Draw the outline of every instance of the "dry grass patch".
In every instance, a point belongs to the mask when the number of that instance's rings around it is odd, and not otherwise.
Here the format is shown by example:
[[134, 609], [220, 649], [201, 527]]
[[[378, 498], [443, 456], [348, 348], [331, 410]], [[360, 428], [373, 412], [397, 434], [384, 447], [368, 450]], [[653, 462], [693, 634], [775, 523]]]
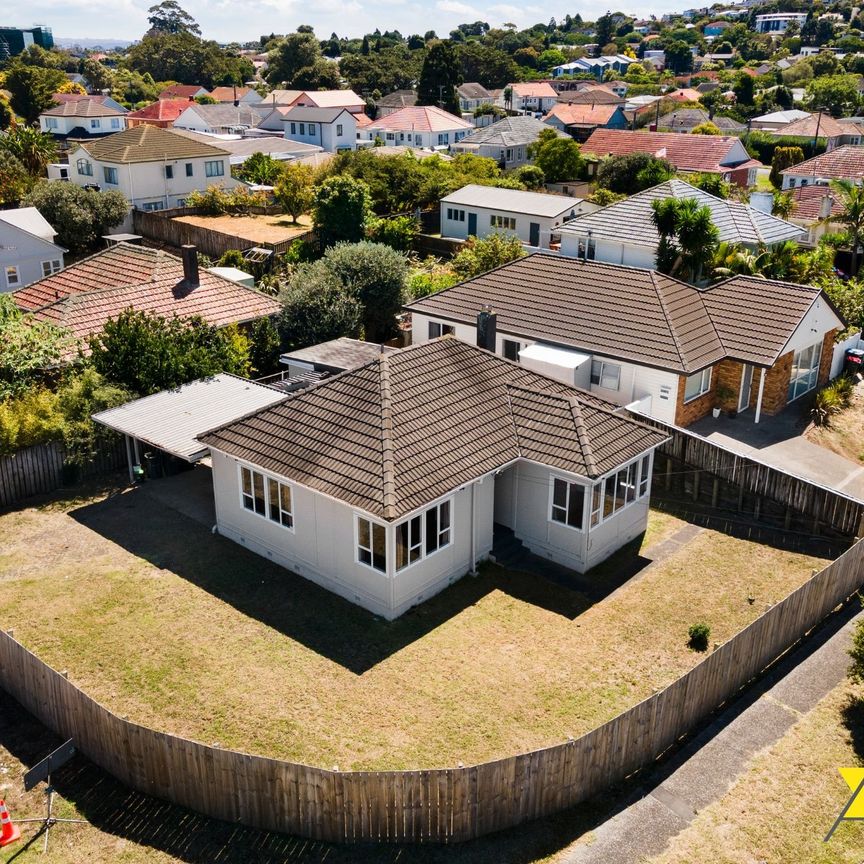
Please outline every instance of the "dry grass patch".
[[[587, 731], [672, 681], [701, 658], [686, 647], [688, 625], [702, 619], [712, 626], [712, 641], [724, 641], [808, 578], [824, 561], [704, 531], [683, 548], [593, 607], [582, 594], [539, 577], [488, 566], [394, 622], [385, 622], [222, 538], [137, 490], [65, 509], [60, 506], [31, 508], [0, 517], [0, 544], [5, 556], [0, 583], [0, 627], [15, 627], [16, 637], [102, 702], [130, 719], [209, 743], [341, 769], [427, 767], [476, 762], [558, 742]], [[592, 575], [611, 590], [639, 550], [636, 542]], [[649, 536], [669, 536], [678, 520], [654, 515]]]
[[855, 389], [850, 406], [831, 418], [830, 425], [821, 427], [812, 425], [805, 431], [805, 438], [833, 452], [859, 464], [864, 463], [864, 441], [860, 432], [864, 426], [864, 387], [860, 384]]
[[725, 796], [701, 812], [686, 830], [673, 840], [668, 850], [650, 864], [690, 864], [695, 861], [709, 861], [713, 864], [789, 864], [793, 862], [817, 862], [827, 864], [860, 864], [864, 847], [864, 826], [859, 822], [843, 822], [827, 844], [822, 841], [851, 794], [836, 769], [860, 764], [864, 739], [864, 710], [857, 701], [864, 693], [844, 682], [834, 689], [818, 706], [788, 731], [779, 742], [756, 757]]
[[307, 232], [312, 226], [311, 217], [307, 215], [300, 216], [297, 224], [292, 222], [290, 216], [280, 214], [267, 216], [261, 215], [232, 216], [226, 214], [218, 216], [194, 215], [175, 217], [175, 221], [179, 221], [242, 238], [258, 243], [277, 243], [291, 239]]

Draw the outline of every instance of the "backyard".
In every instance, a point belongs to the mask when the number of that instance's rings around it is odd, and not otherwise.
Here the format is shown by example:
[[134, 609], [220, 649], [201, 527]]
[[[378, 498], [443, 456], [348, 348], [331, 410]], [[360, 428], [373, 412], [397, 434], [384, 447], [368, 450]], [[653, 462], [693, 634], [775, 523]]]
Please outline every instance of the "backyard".
[[861, 433], [864, 428], [864, 389], [860, 385], [855, 388], [850, 405], [831, 418], [830, 425], [824, 426], [810, 425], [805, 434], [809, 440], [860, 465], [864, 465], [864, 440]]
[[147, 725], [225, 747], [344, 769], [427, 767], [476, 762], [551, 744], [583, 733], [672, 681], [702, 658], [687, 646], [687, 626], [701, 620], [711, 625], [711, 643], [724, 641], [808, 578], [824, 561], [692, 527], [667, 514], [652, 514], [648, 533], [590, 575], [603, 599], [593, 605], [585, 594], [529, 573], [511, 572], [490, 564], [394, 622], [386, 622], [210, 532], [210, 526], [169, 507], [157, 497], [158, 481], [136, 489], [107, 488], [77, 499], [58, 499], [0, 516], [0, 626], [113, 710]]
[[256, 243], [268, 243], [275, 244], [292, 239], [308, 232], [312, 228], [311, 217], [302, 214], [296, 224], [292, 222], [290, 216], [282, 214], [268, 215], [254, 215], [235, 216], [226, 214], [217, 216], [190, 215], [175, 217], [175, 221], [183, 222], [245, 239]]

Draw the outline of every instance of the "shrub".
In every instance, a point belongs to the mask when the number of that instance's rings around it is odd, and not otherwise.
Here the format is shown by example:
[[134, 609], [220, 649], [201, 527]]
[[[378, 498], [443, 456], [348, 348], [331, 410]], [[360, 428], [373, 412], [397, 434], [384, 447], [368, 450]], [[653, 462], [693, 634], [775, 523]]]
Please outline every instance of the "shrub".
[[413, 216], [398, 216], [388, 219], [371, 218], [367, 226], [366, 239], [372, 242], [386, 245], [398, 251], [406, 252], [412, 250], [416, 236], [419, 232], [419, 223]]
[[308, 241], [300, 239], [295, 239], [290, 245], [284, 256], [284, 263], [290, 265], [305, 263], [309, 263], [315, 260], [319, 257], [316, 247]]
[[407, 280], [406, 293], [412, 301], [446, 289], [453, 286], [459, 281], [459, 277], [451, 271], [443, 269], [436, 272], [414, 272]]
[[513, 171], [513, 176], [529, 190], [539, 189], [544, 186], [546, 178], [542, 169], [536, 165], [524, 165]]
[[857, 684], [864, 683], [864, 620], [857, 622], [853, 635], [852, 646], [848, 652], [852, 662], [848, 670], [848, 677], [852, 682]]
[[259, 193], [251, 193], [246, 186], [239, 186], [230, 191], [225, 190], [220, 184], [214, 184], [207, 187], [206, 192], [192, 191], [187, 200], [188, 206], [202, 209], [205, 215], [217, 216], [226, 214], [239, 215], [246, 215], [253, 206], [260, 206], [264, 204], [264, 197]]
[[240, 269], [246, 269], [248, 265], [241, 251], [234, 249], [229, 249], [221, 256], [217, 263], [218, 267], [232, 267]]
[[691, 649], [697, 651], [703, 651], [707, 650], [710, 637], [710, 626], [703, 622], [698, 622], [690, 626], [688, 630], [688, 644]]
[[526, 254], [519, 236], [497, 233], [492, 233], [481, 239], [472, 236], [467, 239], [451, 264], [453, 270], [461, 279], [468, 279], [522, 257]]
[[831, 418], [849, 406], [854, 392], [854, 381], [846, 376], [840, 376], [817, 391], [811, 413], [812, 421], [819, 426], [830, 426]]

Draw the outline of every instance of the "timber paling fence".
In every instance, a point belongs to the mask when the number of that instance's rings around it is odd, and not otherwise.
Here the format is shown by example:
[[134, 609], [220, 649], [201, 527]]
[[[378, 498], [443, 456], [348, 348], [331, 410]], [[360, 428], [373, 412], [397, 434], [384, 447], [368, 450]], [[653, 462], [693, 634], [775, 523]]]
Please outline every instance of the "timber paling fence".
[[468, 840], [570, 808], [649, 764], [731, 697], [856, 591], [864, 581], [864, 541], [860, 541], [674, 682], [591, 732], [552, 746], [475, 766], [406, 771], [335, 771], [221, 749], [138, 725], [112, 713], [27, 650], [8, 633], [0, 631], [0, 685], [49, 728], [75, 740], [77, 749], [128, 786], [215, 818], [331, 842], [375, 842], [450, 843]]

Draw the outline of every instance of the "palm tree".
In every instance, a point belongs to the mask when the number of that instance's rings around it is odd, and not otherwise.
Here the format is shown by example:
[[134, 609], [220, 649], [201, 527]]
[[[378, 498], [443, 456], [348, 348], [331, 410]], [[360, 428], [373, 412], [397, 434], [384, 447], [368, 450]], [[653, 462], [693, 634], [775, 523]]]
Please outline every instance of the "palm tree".
[[858, 252], [864, 233], [864, 189], [851, 181], [843, 179], [831, 181], [831, 189], [838, 194], [839, 202], [843, 207], [843, 213], [836, 219], [846, 226], [849, 234], [851, 254], [851, 275], [856, 275], [858, 270]]
[[763, 246], [756, 252], [739, 244], [729, 243], [725, 241], [718, 245], [713, 258], [712, 267], [712, 276], [717, 279], [726, 278], [736, 275], [744, 275], [761, 277], [761, 268], [767, 253]]
[[4, 136], [0, 136], [0, 147], [19, 161], [25, 168], [30, 176], [36, 178], [44, 175], [47, 165], [56, 158], [57, 148], [54, 138], [49, 134], [43, 133], [36, 127], [15, 123]]
[[706, 206], [700, 206], [697, 200], [669, 198], [652, 202], [652, 220], [659, 235], [657, 258], [657, 269], [661, 272], [680, 278], [695, 284], [701, 280], [704, 270], [712, 263], [718, 244], [719, 232], [711, 220], [711, 209]]
[[788, 220], [797, 207], [797, 203], [794, 198], [791, 192], [775, 191], [773, 201], [772, 214], [781, 219]]

